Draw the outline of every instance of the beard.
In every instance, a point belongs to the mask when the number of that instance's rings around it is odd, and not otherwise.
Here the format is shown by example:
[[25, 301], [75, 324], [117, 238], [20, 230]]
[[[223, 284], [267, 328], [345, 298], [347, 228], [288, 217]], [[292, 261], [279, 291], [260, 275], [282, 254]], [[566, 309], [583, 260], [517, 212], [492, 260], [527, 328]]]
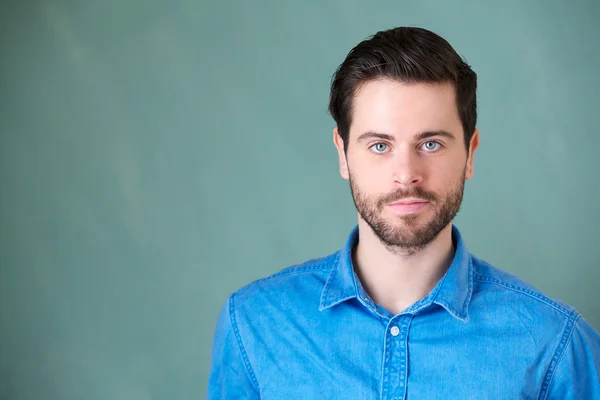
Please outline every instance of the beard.
[[[422, 250], [437, 237], [440, 232], [451, 222], [459, 211], [463, 198], [466, 167], [462, 173], [462, 177], [447, 193], [443, 198], [431, 192], [426, 191], [419, 187], [408, 189], [399, 189], [391, 193], [374, 198], [370, 198], [359, 189], [351, 174], [349, 178], [350, 186], [355, 206], [362, 219], [366, 221], [380, 241], [390, 251], [396, 254], [412, 255]], [[419, 214], [396, 216], [387, 219], [383, 216], [386, 205], [409, 197], [413, 197], [428, 200], [430, 206], [434, 207], [434, 214], [428, 221], [420, 222], [423, 216]]]

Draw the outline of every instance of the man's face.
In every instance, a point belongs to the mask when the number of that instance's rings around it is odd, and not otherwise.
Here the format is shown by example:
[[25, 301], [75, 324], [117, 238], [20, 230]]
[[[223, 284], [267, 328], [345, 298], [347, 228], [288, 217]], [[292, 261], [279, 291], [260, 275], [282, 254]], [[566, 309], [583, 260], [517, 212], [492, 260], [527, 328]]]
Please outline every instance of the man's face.
[[451, 83], [437, 84], [407, 84], [384, 79], [366, 82], [360, 88], [353, 101], [352, 125], [350, 129], [347, 152], [344, 152], [342, 140], [334, 130], [334, 139], [340, 158], [340, 171], [343, 177], [349, 180], [354, 202], [361, 218], [367, 223], [382, 242], [388, 246], [411, 253], [424, 247], [452, 222], [461, 204], [465, 179], [471, 179], [473, 172], [473, 155], [478, 143], [478, 132], [473, 135], [469, 152], [465, 148], [462, 126], [456, 104], [454, 87]]

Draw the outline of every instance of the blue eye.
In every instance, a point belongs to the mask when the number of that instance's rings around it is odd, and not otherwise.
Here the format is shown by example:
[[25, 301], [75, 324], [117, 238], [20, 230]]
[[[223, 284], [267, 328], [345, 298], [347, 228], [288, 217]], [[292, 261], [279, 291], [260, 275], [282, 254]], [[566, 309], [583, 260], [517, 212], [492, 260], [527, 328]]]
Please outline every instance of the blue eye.
[[441, 144], [435, 141], [427, 141], [429, 142], [425, 142], [422, 146], [426, 151], [430, 152], [438, 150], [441, 145]]
[[371, 146], [370, 148], [375, 150], [373, 151], [376, 153], [381, 153], [385, 152], [388, 148], [388, 145], [382, 142], [378, 142]]

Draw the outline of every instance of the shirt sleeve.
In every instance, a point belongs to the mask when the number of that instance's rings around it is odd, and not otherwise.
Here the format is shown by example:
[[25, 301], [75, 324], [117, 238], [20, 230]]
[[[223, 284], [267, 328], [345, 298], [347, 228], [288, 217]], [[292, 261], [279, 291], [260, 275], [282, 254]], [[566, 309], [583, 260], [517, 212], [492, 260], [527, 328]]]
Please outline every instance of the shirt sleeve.
[[215, 332], [212, 351], [212, 361], [208, 386], [208, 400], [227, 399], [260, 399], [258, 385], [240, 337], [235, 318], [234, 298], [232, 295], [222, 309], [219, 316]]
[[553, 373], [548, 390], [547, 395], [543, 395], [541, 399], [577, 399], [600, 400], [600, 335], [580, 316], [574, 325], [572, 333]]

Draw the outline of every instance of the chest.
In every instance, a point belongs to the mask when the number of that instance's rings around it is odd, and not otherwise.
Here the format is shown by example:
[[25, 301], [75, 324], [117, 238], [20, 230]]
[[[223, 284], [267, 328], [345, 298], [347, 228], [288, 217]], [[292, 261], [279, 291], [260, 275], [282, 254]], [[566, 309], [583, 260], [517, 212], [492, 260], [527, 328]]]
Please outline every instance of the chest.
[[472, 399], [520, 399], [535, 398], [545, 368], [544, 357], [529, 335], [517, 327], [508, 327], [501, 331], [492, 327], [469, 325], [458, 327], [431, 318], [432, 324], [407, 316], [386, 324], [363, 321], [343, 322], [329, 329], [294, 327], [282, 330], [276, 342], [262, 347], [262, 353], [252, 355], [262, 399], [279, 399], [291, 396], [298, 399], [329, 399], [333, 398], [358, 399], [445, 399], [449, 398]]

